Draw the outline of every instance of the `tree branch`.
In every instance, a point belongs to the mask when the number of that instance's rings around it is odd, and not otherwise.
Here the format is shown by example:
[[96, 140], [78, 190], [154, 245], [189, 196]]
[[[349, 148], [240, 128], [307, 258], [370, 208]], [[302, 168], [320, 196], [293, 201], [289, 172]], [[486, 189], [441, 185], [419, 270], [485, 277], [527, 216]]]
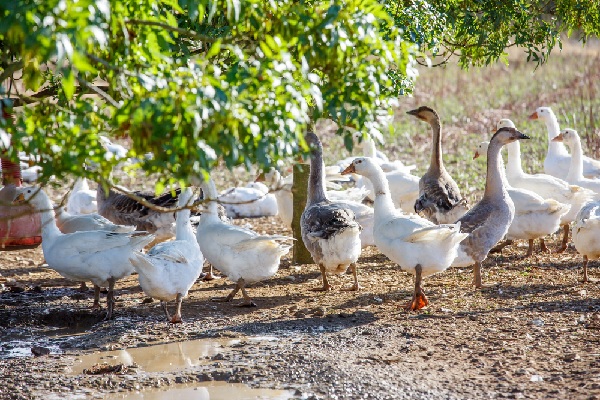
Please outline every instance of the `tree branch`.
[[18, 70], [22, 69], [24, 64], [22, 60], [21, 60], [10, 64], [5, 67], [3, 71], [0, 75], [0, 83], [4, 82], [6, 79], [12, 76], [12, 74]]
[[[58, 87], [47, 88], [30, 96], [25, 95], [14, 98], [10, 98], [13, 104], [13, 107], [19, 107], [36, 102], [43, 98], [55, 96], [58, 94]], [[81, 94], [93, 93], [97, 93], [96, 90], [105, 91], [109, 90], [109, 85], [91, 85], [89, 84], [85, 86], [78, 86], [76, 89], [76, 93]]]
[[194, 39], [204, 42], [213, 43], [219, 39], [200, 34], [194, 31], [181, 28], [164, 23], [156, 21], [134, 19], [130, 19], [126, 21], [127, 24], [138, 25], [153, 26], [162, 28], [170, 31], [175, 32], [183, 36]]

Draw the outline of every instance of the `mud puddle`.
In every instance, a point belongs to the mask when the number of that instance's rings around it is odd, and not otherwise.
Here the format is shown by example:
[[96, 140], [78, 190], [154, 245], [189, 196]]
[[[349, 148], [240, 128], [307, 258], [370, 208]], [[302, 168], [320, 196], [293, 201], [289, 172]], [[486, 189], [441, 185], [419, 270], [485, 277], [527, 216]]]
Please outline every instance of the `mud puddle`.
[[186, 385], [174, 386], [165, 390], [157, 389], [153, 389], [145, 390], [133, 393], [112, 393], [105, 396], [104, 399], [109, 400], [125, 399], [132, 400], [171, 400], [176, 397], [179, 400], [229, 400], [233, 399], [240, 400], [252, 400], [256, 399], [269, 400], [286, 400], [293, 397], [293, 392], [288, 390], [282, 390], [251, 388], [243, 384], [232, 384], [221, 382], [212, 382], [199, 384], [192, 386]]
[[243, 341], [256, 343], [274, 341], [278, 338], [267, 336], [247, 337], [239, 339], [202, 339], [178, 342], [174, 342], [158, 345], [125, 349], [112, 351], [98, 352], [84, 355], [77, 358], [72, 368], [72, 374], [80, 374], [98, 364], [133, 366], [144, 372], [172, 372], [182, 370], [210, 362], [220, 354], [236, 350], [234, 346]]
[[0, 359], [24, 357], [28, 357], [33, 356], [32, 348], [43, 348], [44, 354], [59, 354], [64, 353], [60, 346], [80, 335], [86, 334], [86, 331], [78, 328], [63, 328], [46, 331], [31, 332], [31, 335], [14, 335], [8, 334], [0, 337]]

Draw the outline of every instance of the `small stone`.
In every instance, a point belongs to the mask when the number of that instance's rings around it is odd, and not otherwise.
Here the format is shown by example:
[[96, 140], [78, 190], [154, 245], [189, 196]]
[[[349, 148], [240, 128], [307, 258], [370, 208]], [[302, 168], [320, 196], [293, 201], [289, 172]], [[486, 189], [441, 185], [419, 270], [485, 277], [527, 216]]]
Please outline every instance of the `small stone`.
[[296, 280], [296, 277], [292, 275], [288, 275], [283, 278], [285, 281], [289, 281], [292, 282]]
[[543, 320], [541, 319], [535, 319], [531, 321], [531, 323], [532, 325], [540, 327], [544, 325], [545, 324]]
[[381, 304], [383, 303], [383, 299], [379, 297], [374, 297], [373, 300], [376, 304]]
[[42, 356], [49, 355], [51, 351], [49, 350], [51, 349], [39, 346], [35, 346], [31, 348], [31, 350], [32, 354], [37, 357]]
[[314, 308], [312, 311], [313, 316], [322, 317], [326, 315], [326, 311], [325, 307], [316, 307], [318, 308]]
[[154, 302], [154, 299], [151, 297], [147, 297], [142, 300], [142, 304], [148, 304]]
[[539, 375], [533, 375], [530, 377], [530, 381], [533, 382], [539, 382], [543, 381], [543, 377]]
[[25, 288], [21, 286], [17, 285], [10, 287], [10, 292], [15, 293], [21, 293], [25, 291]]
[[566, 353], [563, 358], [564, 358], [565, 361], [572, 362], [580, 359], [581, 357], [576, 353]]

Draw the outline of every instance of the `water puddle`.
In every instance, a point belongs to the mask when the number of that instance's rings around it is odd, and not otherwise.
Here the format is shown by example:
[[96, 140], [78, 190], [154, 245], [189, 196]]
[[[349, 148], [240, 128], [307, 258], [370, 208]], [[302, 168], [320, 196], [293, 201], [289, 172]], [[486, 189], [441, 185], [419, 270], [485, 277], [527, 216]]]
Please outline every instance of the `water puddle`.
[[35, 347], [42, 347], [49, 350], [51, 354], [60, 354], [64, 352], [60, 349], [60, 344], [73, 340], [76, 336], [86, 334], [86, 332], [73, 328], [60, 328], [40, 333], [33, 333], [30, 335], [14, 335], [8, 334], [0, 337], [0, 359], [24, 357], [28, 357], [33, 356], [31, 348]]
[[88, 354], [78, 357], [72, 369], [72, 374], [79, 374], [97, 364], [118, 365], [131, 366], [135, 364], [142, 372], [171, 372], [178, 371], [209, 362], [212, 362], [211, 357], [234, 350], [234, 346], [243, 341], [260, 343], [278, 339], [274, 337], [262, 336], [260, 337], [246, 337], [242, 339], [203, 339], [170, 343], [165, 344]]
[[178, 400], [228, 400], [234, 399], [239, 400], [252, 400], [256, 399], [269, 400], [285, 400], [293, 398], [293, 392], [287, 390], [257, 389], [251, 388], [243, 384], [230, 384], [222, 382], [211, 382], [191, 386], [179, 385], [165, 389], [150, 389], [137, 392], [117, 393], [108, 394], [103, 398], [106, 400], [126, 399], [131, 400], [171, 400], [175, 398]]

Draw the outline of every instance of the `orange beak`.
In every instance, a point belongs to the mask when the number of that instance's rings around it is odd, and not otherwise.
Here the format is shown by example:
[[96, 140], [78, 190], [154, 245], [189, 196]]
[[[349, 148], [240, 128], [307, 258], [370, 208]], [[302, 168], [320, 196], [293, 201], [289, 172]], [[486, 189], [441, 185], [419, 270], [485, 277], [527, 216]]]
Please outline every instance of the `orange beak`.
[[340, 173], [342, 174], [340, 175], [345, 175], [347, 174], [354, 173], [356, 172], [355, 167], [353, 163], [352, 163]]
[[563, 134], [561, 132], [560, 134], [552, 139], [553, 142], [563, 142], [564, 140]]
[[528, 118], [532, 120], [535, 120], [539, 118], [537, 112], [535, 112], [531, 114]]
[[19, 193], [16, 198], [15, 198], [13, 202], [18, 204], [21, 203], [25, 202], [25, 198], [23, 193]]
[[265, 175], [264, 172], [262, 172], [255, 178], [255, 182], [264, 182], [266, 178], [265, 179]]
[[480, 156], [478, 151], [476, 151], [473, 157], [473, 160], [478, 158]]

